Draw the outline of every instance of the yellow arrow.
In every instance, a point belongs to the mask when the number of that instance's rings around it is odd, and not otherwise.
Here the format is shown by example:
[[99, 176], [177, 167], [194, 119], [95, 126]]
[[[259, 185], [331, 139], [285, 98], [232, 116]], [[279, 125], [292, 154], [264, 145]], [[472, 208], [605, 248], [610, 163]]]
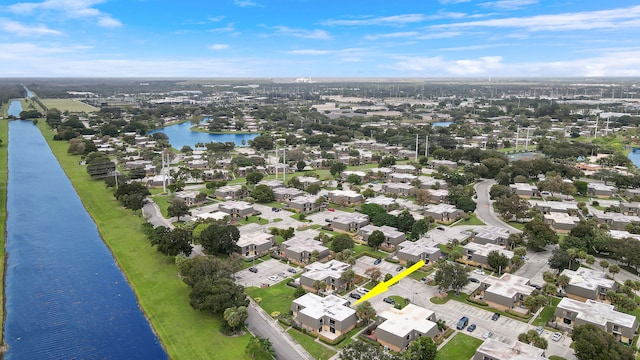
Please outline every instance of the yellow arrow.
[[387, 291], [389, 287], [395, 284], [405, 277], [409, 275], [415, 271], [423, 267], [425, 264], [423, 260], [420, 260], [419, 262], [404, 270], [398, 274], [387, 281], [383, 281], [377, 285], [353, 304], [356, 305], [359, 303], [381, 294]]

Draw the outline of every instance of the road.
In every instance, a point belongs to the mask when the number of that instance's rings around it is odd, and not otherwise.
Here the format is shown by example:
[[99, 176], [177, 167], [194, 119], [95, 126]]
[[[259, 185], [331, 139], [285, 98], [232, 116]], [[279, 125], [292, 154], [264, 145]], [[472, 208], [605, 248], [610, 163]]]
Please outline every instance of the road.
[[511, 226], [500, 219], [495, 213], [489, 195], [490, 188], [497, 182], [491, 178], [477, 183], [474, 187], [477, 195], [476, 203], [478, 204], [475, 212], [478, 218], [486, 224], [492, 226], [508, 229], [510, 233], [521, 233], [521, 231]]
[[276, 355], [276, 359], [281, 360], [293, 360], [306, 359], [311, 360], [314, 358], [292, 339], [290, 335], [283, 330], [278, 324], [252, 301], [248, 307], [247, 328], [254, 334], [270, 340]]

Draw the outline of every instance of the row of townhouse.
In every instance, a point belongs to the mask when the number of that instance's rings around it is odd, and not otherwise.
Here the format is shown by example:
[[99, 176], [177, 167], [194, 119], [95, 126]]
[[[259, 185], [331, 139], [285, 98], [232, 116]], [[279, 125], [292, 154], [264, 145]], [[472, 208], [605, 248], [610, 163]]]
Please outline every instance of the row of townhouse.
[[[469, 242], [462, 247], [462, 257], [460, 261], [473, 266], [490, 267], [488, 263], [488, 257], [491, 252], [496, 251], [502, 255], [506, 256], [509, 261], [507, 267], [510, 267], [514, 254], [511, 250], [506, 250], [504, 246], [490, 243], [481, 244], [476, 242]], [[501, 269], [502, 271], [506, 271], [508, 269]]]
[[442, 257], [442, 253], [437, 243], [430, 239], [426, 238], [421, 238], [414, 242], [406, 240], [398, 245], [398, 250], [396, 254], [400, 263], [405, 265], [409, 263], [416, 263], [422, 259], [426, 265], [437, 262]]
[[359, 241], [363, 243], [367, 243], [369, 236], [375, 231], [380, 231], [385, 237], [385, 241], [381, 245], [381, 247], [388, 250], [392, 250], [396, 248], [402, 242], [406, 241], [406, 235], [402, 232], [397, 229], [397, 228], [385, 225], [381, 226], [377, 226], [372, 224], [368, 224], [358, 230], [358, 236], [355, 238]]

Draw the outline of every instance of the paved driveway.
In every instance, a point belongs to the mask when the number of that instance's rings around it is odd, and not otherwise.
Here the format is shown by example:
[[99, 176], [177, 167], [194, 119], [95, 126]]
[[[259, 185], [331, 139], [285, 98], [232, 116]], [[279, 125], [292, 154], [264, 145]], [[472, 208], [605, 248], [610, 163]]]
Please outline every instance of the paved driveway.
[[394, 276], [404, 269], [402, 266], [402, 270], [398, 271], [396, 269], [401, 266], [401, 265], [388, 262], [383, 260], [379, 265], [373, 265], [376, 259], [369, 256], [362, 256], [356, 260], [356, 264], [352, 268], [356, 274], [362, 276], [366, 276], [365, 274], [366, 270], [372, 267], [378, 267], [382, 275], [382, 279], [388, 273]]
[[[246, 287], [253, 286], [259, 287], [263, 284], [274, 285], [294, 275], [294, 274], [287, 272], [287, 269], [292, 266], [283, 263], [275, 259], [270, 259], [264, 262], [257, 260], [255, 263], [254, 267], [258, 269], [257, 273], [250, 272], [248, 268], [235, 273], [236, 283]], [[269, 280], [270, 275], [278, 277], [277, 281]], [[285, 274], [285, 278], [277, 275], [281, 272]], [[296, 270], [301, 271], [297, 267]]]

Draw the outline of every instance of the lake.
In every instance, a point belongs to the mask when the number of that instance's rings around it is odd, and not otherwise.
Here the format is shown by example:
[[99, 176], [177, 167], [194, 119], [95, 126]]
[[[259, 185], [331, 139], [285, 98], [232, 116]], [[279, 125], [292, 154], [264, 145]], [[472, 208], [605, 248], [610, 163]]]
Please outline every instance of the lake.
[[[7, 189], [7, 255], [5, 291], [6, 299], [5, 342], [9, 347], [3, 359], [167, 359], [168, 357], [139, 306], [131, 288], [99, 234], [96, 225], [83, 206], [77, 194], [36, 126], [30, 121], [15, 121], [9, 122], [8, 161], [9, 175]], [[11, 111], [22, 111], [12, 103]]]
[[636, 167], [640, 168], [640, 148], [635, 148], [629, 153], [628, 157]]
[[196, 132], [189, 130], [192, 126], [190, 122], [185, 122], [169, 126], [168, 126], [161, 129], [149, 131], [148, 135], [158, 132], [164, 133], [168, 136], [170, 144], [173, 148], [180, 149], [186, 145], [195, 148], [195, 144], [200, 143], [206, 144], [212, 142], [232, 142], [237, 146], [243, 146], [248, 145], [249, 140], [256, 138], [260, 134], [237, 134], [233, 133], [215, 134], [200, 132]]
[[431, 123], [433, 128], [440, 126], [441, 127], [447, 127], [454, 123], [455, 122], [450, 122], [443, 121], [439, 122], [435, 122]]

